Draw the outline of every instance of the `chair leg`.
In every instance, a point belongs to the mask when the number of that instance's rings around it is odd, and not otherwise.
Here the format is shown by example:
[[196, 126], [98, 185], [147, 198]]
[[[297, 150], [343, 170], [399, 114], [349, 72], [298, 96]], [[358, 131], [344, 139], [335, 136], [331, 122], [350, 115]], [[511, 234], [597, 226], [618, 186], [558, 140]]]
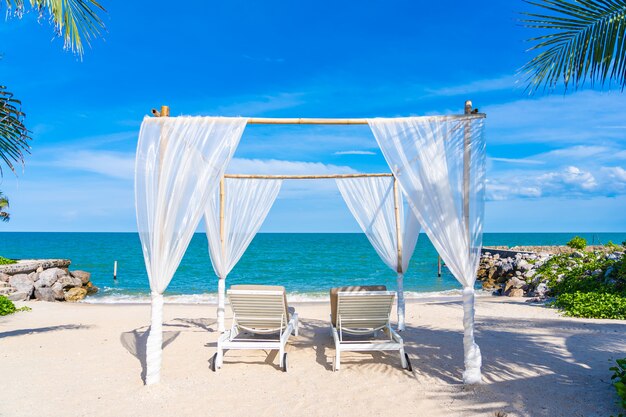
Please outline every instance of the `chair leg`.
[[217, 368], [221, 368], [223, 364], [223, 355], [224, 357], [223, 349], [218, 344], [217, 354], [215, 360], [215, 367]]
[[405, 369], [407, 368], [408, 362], [407, 364], [404, 348], [402, 344], [401, 347], [399, 351], [400, 355], [402, 368]]
[[335, 358], [334, 371], [339, 371], [340, 369], [340, 350], [337, 346], [336, 348], [336, 353]]
[[284, 348], [281, 344], [279, 351], [279, 364], [280, 368], [283, 368], [283, 362], [284, 352]]

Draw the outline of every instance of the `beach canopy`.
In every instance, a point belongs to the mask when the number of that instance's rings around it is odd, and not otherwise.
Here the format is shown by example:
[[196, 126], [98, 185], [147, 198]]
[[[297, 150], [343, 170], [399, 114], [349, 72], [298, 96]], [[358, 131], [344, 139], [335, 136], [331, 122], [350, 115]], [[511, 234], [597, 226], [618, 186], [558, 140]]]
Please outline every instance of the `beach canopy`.
[[[463, 286], [465, 372], [463, 378], [465, 383], [480, 383], [481, 353], [474, 340], [474, 286], [482, 242], [485, 178], [484, 114], [471, 113], [471, 103], [467, 104], [465, 115], [416, 117], [381, 119], [290, 119], [207, 117], [169, 117], [169, 109], [164, 106], [159, 117], [144, 119], [140, 130], [136, 161], [135, 191], [138, 228], [152, 294], [152, 315], [146, 355], [146, 385], [160, 380], [162, 341], [163, 295], [203, 215], [205, 216], [210, 256], [218, 279], [218, 294], [224, 293], [226, 278], [256, 234], [278, 194], [282, 179], [336, 178], [340, 191], [350, 210], [383, 261], [398, 273], [398, 323], [404, 326], [402, 279], [415, 246], [421, 225], [454, 276]], [[388, 174], [296, 175], [225, 175], [225, 170], [235, 151], [246, 124], [368, 124], [373, 132], [392, 173]], [[223, 331], [223, 295], [218, 302], [218, 327]], [[402, 195], [410, 208], [403, 214]]]
[[218, 302], [217, 319], [219, 332], [224, 332], [225, 290], [225, 281], [227, 276], [239, 260], [260, 228], [276, 198], [281, 188], [282, 180], [278, 179], [235, 179], [227, 178], [220, 181], [219, 190], [213, 193], [205, 210], [206, 233], [209, 244], [209, 252], [213, 267], [218, 278]]
[[405, 304], [403, 288], [403, 278], [416, 245], [420, 230], [420, 226], [412, 210], [408, 210], [405, 217], [403, 211], [402, 196], [393, 177], [364, 177], [360, 178], [351, 178], [335, 179], [339, 190], [353, 216], [380, 257], [386, 265], [398, 274], [397, 279], [398, 295], [397, 304], [398, 330], [403, 331], [405, 327]]

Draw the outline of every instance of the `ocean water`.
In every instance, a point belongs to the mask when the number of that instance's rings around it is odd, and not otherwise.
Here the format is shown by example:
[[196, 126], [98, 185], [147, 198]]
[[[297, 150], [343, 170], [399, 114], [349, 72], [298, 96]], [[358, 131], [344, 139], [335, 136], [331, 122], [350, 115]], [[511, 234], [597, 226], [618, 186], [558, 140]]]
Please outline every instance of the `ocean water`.
[[[383, 284], [394, 290], [396, 274], [382, 262], [363, 234], [279, 234], [263, 233], [257, 235], [227, 279], [227, 285], [243, 283], [285, 285], [292, 299], [307, 299], [324, 296], [330, 287], [344, 285]], [[72, 260], [71, 269], [82, 269], [92, 273], [92, 282], [101, 289], [98, 294], [88, 298], [88, 302], [143, 302], [149, 299], [149, 287], [139, 240], [137, 233], [5, 233], [0, 233], [0, 256], [11, 258], [67, 258]], [[212, 302], [216, 300], [217, 281], [208, 256], [206, 235], [199, 233], [194, 236], [182, 261], [166, 292], [166, 302]], [[459, 291], [460, 286], [445, 267], [441, 277], [437, 277], [437, 253], [425, 234], [421, 234], [404, 281], [405, 290], [408, 297]], [[484, 237], [484, 245], [552, 245], [563, 244], [576, 235], [584, 236], [589, 243], [621, 242], [626, 240], [626, 233], [486, 233]], [[113, 281], [113, 262], [118, 261], [118, 280]]]

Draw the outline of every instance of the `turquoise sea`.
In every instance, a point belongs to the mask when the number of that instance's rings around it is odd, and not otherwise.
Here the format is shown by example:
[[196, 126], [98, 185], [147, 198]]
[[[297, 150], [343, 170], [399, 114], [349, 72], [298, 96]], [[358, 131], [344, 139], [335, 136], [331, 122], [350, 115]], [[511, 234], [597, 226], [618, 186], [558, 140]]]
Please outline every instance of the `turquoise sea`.
[[[257, 235], [240, 261], [228, 277], [227, 284], [250, 283], [285, 285], [292, 298], [313, 298], [327, 293], [328, 288], [341, 285], [370, 284], [384, 284], [394, 289], [396, 274], [383, 264], [363, 234], [281, 234], [263, 233]], [[100, 288], [100, 292], [88, 300], [94, 302], [122, 302], [145, 301], [150, 293], [138, 236], [134, 233], [13, 233], [0, 233], [0, 256], [12, 258], [69, 258], [72, 262], [72, 269], [91, 271], [93, 283]], [[183, 260], [166, 293], [168, 301], [185, 302], [206, 302], [215, 300], [217, 281], [208, 256], [206, 235], [199, 233], [194, 236]], [[439, 293], [459, 289], [459, 284], [444, 267], [442, 278], [437, 276], [437, 254], [425, 234], [421, 234], [405, 278], [405, 291], [410, 296], [426, 293]], [[626, 240], [626, 233], [486, 233], [484, 237], [484, 245], [550, 245], [563, 244], [576, 235], [584, 236], [589, 243], [621, 242]], [[118, 260], [118, 280], [113, 282], [113, 262]]]

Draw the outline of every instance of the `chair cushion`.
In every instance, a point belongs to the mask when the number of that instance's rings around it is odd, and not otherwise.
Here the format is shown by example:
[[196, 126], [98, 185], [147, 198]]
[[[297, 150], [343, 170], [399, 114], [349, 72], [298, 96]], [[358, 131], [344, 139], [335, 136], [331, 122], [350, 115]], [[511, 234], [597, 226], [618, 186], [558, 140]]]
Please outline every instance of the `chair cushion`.
[[386, 291], [387, 289], [385, 285], [370, 285], [368, 286], [352, 286], [338, 287], [330, 289], [331, 318], [332, 325], [336, 326], [337, 309], [338, 299], [338, 292], [353, 292], [376, 291]]
[[291, 318], [291, 313], [296, 311], [294, 309], [289, 307], [287, 302], [286, 291], [284, 287], [282, 286], [260, 285], [256, 284], [241, 284], [239, 285], [233, 285], [229, 288], [232, 290], [257, 291], [280, 291], [283, 293], [285, 308], [286, 316], [288, 320]]

